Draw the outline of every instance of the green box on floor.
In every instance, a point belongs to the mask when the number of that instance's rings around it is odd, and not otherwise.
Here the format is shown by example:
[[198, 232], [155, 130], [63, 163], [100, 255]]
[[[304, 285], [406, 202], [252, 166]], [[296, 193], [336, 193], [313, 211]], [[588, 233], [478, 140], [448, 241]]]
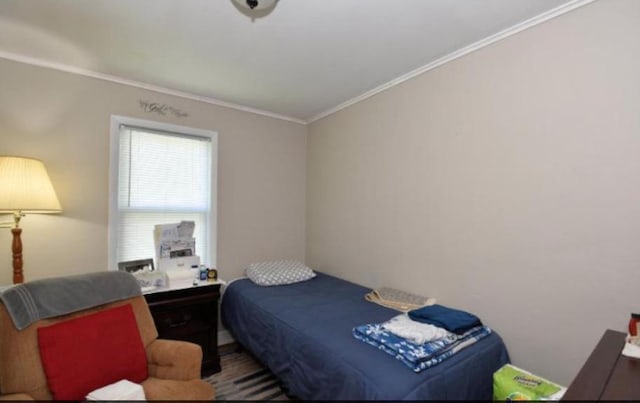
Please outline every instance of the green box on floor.
[[559, 399], [558, 393], [566, 389], [561, 386], [540, 377], [534, 375], [522, 369], [510, 364], [506, 364], [493, 374], [493, 399], [503, 401], [530, 400], [555, 400]]

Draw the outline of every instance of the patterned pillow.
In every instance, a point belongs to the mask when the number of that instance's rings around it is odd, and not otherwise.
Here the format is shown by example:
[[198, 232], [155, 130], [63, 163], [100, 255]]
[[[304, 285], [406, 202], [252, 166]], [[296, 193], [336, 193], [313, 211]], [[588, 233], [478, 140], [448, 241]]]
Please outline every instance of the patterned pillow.
[[246, 269], [246, 275], [255, 283], [262, 286], [269, 286], [290, 284], [308, 280], [316, 276], [312, 270], [299, 261], [291, 260], [282, 260], [280, 261], [273, 261], [254, 263], [249, 265]]

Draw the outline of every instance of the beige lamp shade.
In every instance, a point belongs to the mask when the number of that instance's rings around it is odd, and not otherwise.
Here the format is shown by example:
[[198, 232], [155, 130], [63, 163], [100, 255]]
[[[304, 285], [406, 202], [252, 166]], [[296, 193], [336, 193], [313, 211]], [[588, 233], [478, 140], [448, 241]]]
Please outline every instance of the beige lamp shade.
[[0, 212], [47, 213], [60, 213], [62, 209], [44, 165], [40, 160], [30, 158], [10, 156], [0, 156]]

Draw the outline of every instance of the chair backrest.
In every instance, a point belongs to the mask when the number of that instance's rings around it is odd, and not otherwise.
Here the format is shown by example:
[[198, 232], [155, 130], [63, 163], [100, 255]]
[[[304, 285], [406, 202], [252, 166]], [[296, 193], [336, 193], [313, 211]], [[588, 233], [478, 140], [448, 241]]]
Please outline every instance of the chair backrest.
[[[0, 358], [0, 394], [19, 393], [27, 393], [37, 400], [50, 400], [52, 396], [48, 388], [45, 374], [42, 365], [38, 346], [37, 329], [42, 326], [46, 326], [73, 318], [83, 316], [113, 307], [127, 304], [131, 304], [135, 315], [142, 340], [145, 348], [157, 338], [158, 334], [144, 296], [138, 296], [57, 317], [39, 320], [20, 331], [16, 329], [4, 305], [0, 302]], [[71, 333], [68, 337], [75, 337]]]

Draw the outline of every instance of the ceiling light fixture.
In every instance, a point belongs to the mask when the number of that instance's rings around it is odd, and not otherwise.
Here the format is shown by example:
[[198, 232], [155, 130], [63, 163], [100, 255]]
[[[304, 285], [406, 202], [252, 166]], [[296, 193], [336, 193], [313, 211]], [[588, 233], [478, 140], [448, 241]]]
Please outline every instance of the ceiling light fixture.
[[242, 7], [252, 10], [264, 10], [269, 9], [274, 7], [279, 0], [234, 0], [235, 3]]

